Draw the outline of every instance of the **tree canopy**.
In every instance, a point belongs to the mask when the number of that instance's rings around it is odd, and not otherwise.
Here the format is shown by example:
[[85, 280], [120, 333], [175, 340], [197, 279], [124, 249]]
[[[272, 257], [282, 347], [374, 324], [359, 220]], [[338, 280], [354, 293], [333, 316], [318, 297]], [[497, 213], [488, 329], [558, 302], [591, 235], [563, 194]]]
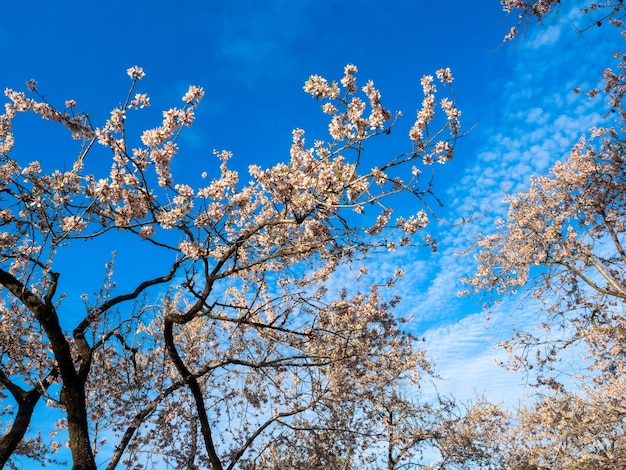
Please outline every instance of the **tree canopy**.
[[[626, 115], [623, 104], [625, 55], [615, 52], [615, 69], [607, 68], [603, 74], [604, 88], [585, 90], [590, 97], [604, 97], [610, 108], [606, 126], [594, 128], [573, 146], [567, 158], [554, 164], [548, 175], [533, 178], [529, 190], [508, 197], [508, 215], [497, 222], [498, 230], [481, 238], [478, 243], [478, 266], [475, 276], [465, 281], [479, 291], [494, 292], [496, 299], [502, 294], [528, 289], [540, 306], [537, 330], [518, 330], [514, 337], [500, 344], [510, 352], [509, 366], [533, 374], [541, 391], [535, 404], [519, 409], [516, 448], [527, 454], [526, 461], [550, 468], [624, 468], [625, 414], [624, 397], [626, 390], [626, 320], [624, 316], [626, 253], [624, 246], [626, 230], [624, 135]], [[622, 0], [602, 3], [591, 3], [585, 10], [588, 25], [579, 27], [580, 32], [607, 22], [624, 36], [624, 6]], [[557, 1], [520, 2], [507, 0], [504, 8], [521, 9], [520, 22], [541, 21], [561, 4]], [[571, 368], [567, 363], [572, 354], [578, 358]]]
[[[27, 93], [7, 89], [8, 102], [0, 120], [2, 220], [2, 367], [0, 378], [10, 404], [3, 413], [15, 416], [0, 443], [2, 465], [16, 453], [45, 462], [61, 444], [42, 435], [24, 440], [36, 404], [41, 401], [61, 414], [55, 428], [67, 430], [74, 469], [96, 468], [96, 456], [105, 455], [106, 468], [166, 466], [190, 468], [273, 468], [276, 452], [286, 446], [297, 448], [317, 433], [327, 436], [316, 443], [352, 449], [380, 439], [382, 397], [430, 370], [414, 337], [405, 331], [392, 310], [399, 299], [381, 292], [403, 274], [399, 269], [383, 285], [329, 292], [328, 280], [340, 265], [353, 264], [397, 247], [433, 243], [415, 238], [429, 222], [426, 202], [412, 215], [393, 216], [396, 196], [408, 192], [420, 203], [433, 193], [429, 183], [423, 184], [420, 167], [449, 162], [461, 126], [453, 93], [437, 99], [437, 86], [450, 90], [453, 79], [449, 68], [422, 79], [424, 97], [407, 140], [406, 151], [369, 169], [362, 164], [362, 152], [370, 139], [387, 137], [395, 121], [371, 80], [357, 87], [355, 65], [347, 65], [339, 82], [312, 75], [303, 86], [329, 117], [330, 140], [306, 144], [304, 130], [294, 129], [289, 161], [266, 168], [251, 164], [247, 181], [229, 167], [230, 151], [214, 151], [217, 164], [198, 171], [201, 183], [194, 187], [175, 174], [171, 162], [181, 157], [177, 138], [194, 122], [194, 112], [205, 91], [191, 85], [179, 106], [163, 111], [161, 125], [135, 133], [140, 112], [151, 104], [149, 96], [136, 90], [145, 72], [139, 67], [128, 68], [131, 85], [126, 99], [100, 127], [71, 100], [58, 109], [42, 97], [34, 80], [27, 83]], [[47, 171], [47, 162], [20, 160], [11, 156], [20, 139], [12, 134], [13, 121], [28, 112], [65, 127], [81, 146], [77, 156]], [[106, 249], [114, 254], [103, 273], [104, 281], [96, 286], [65, 285], [64, 279], [91, 261], [82, 252]], [[124, 273], [123, 288], [117, 286], [116, 259], [129, 251], [142, 250], [153, 275]], [[390, 469], [426, 437], [393, 436], [389, 436]], [[312, 462], [327, 461], [334, 449], [307, 449], [304, 455]], [[80, 306], [65, 296], [87, 291]], [[375, 451], [362, 458], [377, 461]]]
[[[508, 213], [476, 241], [477, 272], [464, 282], [489, 298], [485, 308], [494, 308], [505, 295], [527, 292], [538, 306], [536, 330], [520, 330], [499, 345], [509, 352], [508, 366], [534, 377], [533, 401], [509, 410], [482, 397], [465, 404], [443, 393], [422, 394], [423, 386], [438, 376], [409, 317], [399, 312], [400, 294], [393, 288], [405, 274], [400, 266], [382, 274], [368, 272], [372, 261], [399, 250], [437, 250], [437, 242], [426, 229], [437, 214], [437, 167], [450, 162], [462, 132], [451, 70], [445, 67], [421, 78], [422, 97], [407, 134], [397, 132], [400, 113], [389, 110], [373, 81], [357, 82], [357, 66], [348, 63], [336, 81], [311, 74], [302, 87], [325, 117], [329, 136], [323, 140], [301, 128], [293, 129], [286, 159], [266, 164], [259, 157], [246, 169], [229, 150], [216, 150], [202, 161], [186, 161], [184, 141], [207, 90], [191, 84], [178, 104], [154, 115], [152, 98], [143, 88], [144, 69], [128, 67], [129, 89], [105, 118], [72, 99], [56, 106], [44, 85], [30, 79], [23, 90], [6, 88], [4, 112], [0, 117], [0, 355], [0, 468], [19, 468], [23, 462], [45, 465], [65, 462], [75, 469], [115, 468], [264, 469], [456, 469], [625, 468], [626, 322], [623, 303], [626, 295], [624, 107], [626, 55], [616, 52], [599, 88], [576, 89], [610, 108], [603, 127], [592, 128], [548, 174], [535, 176], [527, 189], [507, 197]], [[503, 10], [518, 17], [504, 40], [524, 40], [524, 33], [560, 13], [560, 0], [502, 0]], [[611, 0], [584, 7], [588, 22], [576, 28], [582, 33], [593, 27], [612, 27], [623, 38], [625, 8], [621, 0]], [[38, 156], [19, 150], [28, 138], [42, 147]], [[39, 141], [44, 129], [59, 138]], [[577, 358], [568, 370], [566, 357]]]

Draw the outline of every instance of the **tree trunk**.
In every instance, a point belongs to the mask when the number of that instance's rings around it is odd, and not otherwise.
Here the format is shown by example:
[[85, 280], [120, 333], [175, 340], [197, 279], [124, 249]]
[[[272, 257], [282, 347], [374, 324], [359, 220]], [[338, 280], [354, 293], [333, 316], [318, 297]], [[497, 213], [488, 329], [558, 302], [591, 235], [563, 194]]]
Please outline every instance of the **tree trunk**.
[[3, 468], [16, 449], [18, 445], [23, 439], [29, 425], [36, 405], [40, 397], [39, 391], [35, 389], [23, 395], [18, 402], [18, 411], [12, 426], [8, 433], [0, 439], [0, 469]]
[[41, 299], [32, 292], [20, 281], [7, 271], [0, 269], [0, 284], [12, 292], [33, 314], [44, 330], [54, 354], [64, 391], [64, 398], [67, 414], [69, 438], [74, 470], [96, 470], [95, 460], [90, 442], [85, 393], [85, 382], [87, 378], [90, 362], [90, 350], [83, 340], [85, 350], [81, 352], [82, 363], [80, 373], [76, 370], [70, 346], [59, 322], [59, 318], [52, 302], [56, 290], [59, 274], [50, 272], [50, 285], [45, 297]]
[[90, 439], [85, 398], [85, 394], [84, 383], [78, 378], [75, 383], [64, 383], [64, 395], [69, 437], [69, 444], [72, 455], [73, 466], [72, 470], [96, 470], [96, 466]]

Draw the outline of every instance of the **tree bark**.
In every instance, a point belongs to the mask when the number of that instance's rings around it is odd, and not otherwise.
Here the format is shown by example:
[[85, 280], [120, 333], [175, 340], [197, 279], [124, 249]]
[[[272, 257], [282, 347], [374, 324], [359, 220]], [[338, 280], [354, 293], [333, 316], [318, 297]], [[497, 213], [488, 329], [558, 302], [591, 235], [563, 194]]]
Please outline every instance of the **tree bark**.
[[[90, 440], [85, 397], [85, 387], [86, 373], [79, 374], [75, 368], [70, 345], [64, 334], [52, 301], [57, 286], [58, 274], [52, 272], [50, 286], [43, 300], [34, 294], [20, 281], [8, 272], [0, 269], [0, 283], [21, 301], [23, 305], [31, 311], [44, 330], [52, 348], [65, 393], [65, 401], [66, 405], [70, 449], [72, 454], [73, 470], [97, 470]], [[83, 362], [88, 362], [88, 358], [83, 358]], [[88, 364], [83, 364], [84, 369]]]
[[18, 402], [18, 411], [12, 426], [8, 433], [1, 438], [0, 443], [0, 468], [3, 468], [15, 451], [20, 442], [22, 441], [30, 423], [35, 407], [40, 397], [40, 395], [36, 389], [24, 393], [23, 397]]
[[67, 418], [69, 438], [69, 444], [72, 455], [73, 466], [72, 470], [96, 470], [96, 466], [90, 439], [85, 398], [85, 390], [83, 381], [77, 378], [75, 381], [64, 382], [66, 414]]
[[17, 448], [19, 444], [23, 439], [30, 423], [35, 408], [40, 398], [45, 392], [57, 376], [57, 372], [54, 368], [44, 379], [39, 382], [37, 386], [27, 392], [13, 382], [0, 369], [0, 382], [12, 395], [16, 401], [18, 406], [18, 410], [15, 419], [11, 428], [0, 440], [0, 470], [4, 467]]

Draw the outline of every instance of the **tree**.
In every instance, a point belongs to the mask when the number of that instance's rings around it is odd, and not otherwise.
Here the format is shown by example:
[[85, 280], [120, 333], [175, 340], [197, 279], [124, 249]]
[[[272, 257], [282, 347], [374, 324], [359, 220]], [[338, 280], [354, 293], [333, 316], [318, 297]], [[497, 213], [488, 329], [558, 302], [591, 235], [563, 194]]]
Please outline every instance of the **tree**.
[[[529, 25], [535, 23], [542, 23], [544, 19], [558, 13], [561, 6], [561, 0], [502, 0], [501, 3], [505, 12], [510, 13], [515, 12], [518, 16], [518, 21], [516, 25], [511, 28], [509, 32], [504, 38], [505, 42], [511, 40], [518, 36], [519, 32], [525, 32]], [[577, 31], [583, 32], [592, 27], [601, 26], [607, 21], [611, 24], [621, 29], [624, 12], [623, 0], [609, 0], [602, 2], [591, 2], [581, 9], [582, 13], [589, 14], [590, 21], [587, 25], [580, 27], [576, 27]]]
[[[393, 311], [398, 300], [380, 288], [329, 290], [329, 279], [340, 266], [365, 262], [377, 253], [432, 242], [427, 236], [420, 242], [415, 235], [428, 223], [427, 210], [391, 217], [398, 198], [413, 195], [426, 210], [432, 187], [421, 180], [419, 166], [449, 162], [459, 131], [459, 112], [452, 94], [437, 101], [434, 76], [422, 78], [424, 95], [405, 153], [373, 164], [362, 152], [368, 140], [388, 135], [397, 120], [381, 103], [381, 95], [370, 80], [360, 90], [356, 84], [356, 67], [348, 65], [339, 84], [313, 74], [304, 86], [329, 116], [331, 141], [305, 145], [304, 130], [294, 129], [289, 161], [265, 169], [251, 164], [247, 183], [229, 166], [230, 152], [215, 151], [218, 168], [202, 167], [204, 184], [188, 174], [177, 174], [171, 163], [179, 157], [178, 137], [194, 120], [194, 110], [205, 92], [191, 85], [180, 108], [167, 109], [159, 126], [140, 131], [137, 111], [150, 105], [149, 96], [134, 91], [144, 72], [139, 66], [127, 69], [132, 83], [125, 102], [113, 110], [104, 125], [98, 126], [69, 99], [61, 110], [44, 99], [33, 80], [27, 83], [30, 94], [6, 89], [5, 113], [0, 118], [0, 195], [1, 199], [0, 318], [0, 379], [6, 432], [0, 441], [0, 467], [19, 454], [45, 462], [60, 445], [43, 430], [32, 439], [26, 434], [36, 405], [51, 407], [61, 418], [53, 433], [66, 429], [74, 469], [115, 468], [121, 461], [130, 468], [255, 468], [268, 457], [272, 442], [289, 442], [305, 422], [320, 423], [322, 433], [328, 431], [327, 410], [356, 409], [394, 381], [399, 383], [427, 364], [411, 335], [405, 332]], [[76, 159], [32, 161], [15, 154], [13, 128], [20, 115], [29, 112], [67, 128], [81, 147]], [[87, 284], [82, 266], [91, 263], [86, 250], [114, 252], [99, 285]], [[142, 252], [142, 267], [120, 275], [115, 266], [132, 252]], [[332, 425], [348, 437], [352, 425], [346, 414], [333, 415]], [[447, 68], [435, 74], [444, 87], [452, 86], [452, 75]], [[399, 269], [385, 284], [403, 275]]]
[[[451, 398], [440, 396], [430, 401], [415, 399], [416, 390], [405, 386], [383, 388], [379, 394], [371, 400], [363, 401], [351, 410], [340, 409], [328, 410], [325, 422], [321, 425], [306, 421], [297, 423], [298, 433], [283, 440], [274, 442], [267, 458], [255, 468], [270, 470], [331, 468], [344, 470], [457, 469], [461, 470], [477, 468], [494, 470], [507, 467], [500, 459], [502, 454], [498, 447], [510, 427], [508, 413], [480, 397], [475, 402], [464, 405]], [[353, 420], [349, 429], [338, 428], [333, 424], [344, 419], [347, 414]]]
[[[510, 365], [536, 374], [537, 385], [547, 388], [532, 407], [520, 409], [517, 448], [522, 449], [531, 464], [560, 468], [624, 468], [626, 457], [623, 453], [626, 412], [623, 398], [626, 392], [626, 320], [624, 313], [626, 294], [626, 199], [625, 145], [626, 115], [623, 104], [626, 83], [624, 74], [625, 56], [616, 52], [618, 72], [607, 68], [603, 74], [605, 85], [602, 90], [588, 90], [589, 97], [604, 95], [610, 107], [606, 127], [593, 129], [574, 146], [566, 160], [555, 164], [548, 175], [533, 178], [529, 190], [508, 198], [509, 209], [505, 220], [498, 220], [496, 233], [481, 237], [478, 243], [478, 267], [475, 276], [466, 281], [477, 290], [503, 294], [527, 287], [540, 304], [542, 311], [540, 324], [535, 332], [518, 331], [513, 338], [502, 343], [511, 354]], [[624, 35], [623, 17], [625, 9], [622, 0], [591, 4], [582, 11], [591, 15], [588, 27], [602, 24], [606, 19]], [[561, 2], [555, 1], [520, 2], [505, 0], [505, 10], [521, 9], [520, 21], [527, 25], [532, 20], [541, 20]], [[563, 352], [573, 351], [581, 357], [574, 370], [564, 371]], [[565, 372], [576, 375], [566, 385], [558, 376]]]

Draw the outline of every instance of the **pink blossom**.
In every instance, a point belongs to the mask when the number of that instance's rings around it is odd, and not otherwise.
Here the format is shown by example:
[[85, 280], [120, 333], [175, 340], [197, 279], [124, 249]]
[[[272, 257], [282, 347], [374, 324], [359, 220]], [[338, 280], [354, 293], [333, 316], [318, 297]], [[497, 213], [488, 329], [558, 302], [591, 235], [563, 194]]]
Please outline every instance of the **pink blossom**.
[[182, 99], [185, 103], [190, 104], [194, 101], [197, 103], [199, 103], [204, 95], [203, 88], [190, 85], [188, 90]]
[[81, 218], [77, 216], [68, 216], [63, 218], [60, 224], [60, 227], [63, 232], [69, 232], [73, 231], [79, 233], [87, 227], [87, 223]]
[[131, 78], [137, 80], [142, 79], [145, 75], [145, 74], [142, 67], [134, 66], [128, 69], [127, 70], [127, 75]]

